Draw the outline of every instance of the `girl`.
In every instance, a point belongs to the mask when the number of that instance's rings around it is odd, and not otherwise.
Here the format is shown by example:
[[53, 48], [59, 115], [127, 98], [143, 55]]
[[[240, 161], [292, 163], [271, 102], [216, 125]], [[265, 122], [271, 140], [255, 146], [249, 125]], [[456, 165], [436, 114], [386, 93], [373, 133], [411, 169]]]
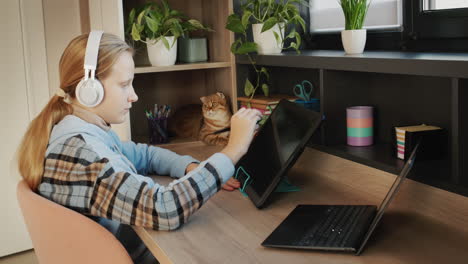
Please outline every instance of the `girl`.
[[[138, 238], [129, 225], [147, 227], [159, 230], [172, 230], [178, 228], [225, 184], [224, 187], [231, 190], [239, 187], [239, 182], [230, 178], [234, 172], [234, 165], [246, 152], [251, 142], [257, 122], [261, 116], [258, 111], [241, 109], [231, 119], [231, 134], [228, 145], [220, 152], [201, 162], [189, 156], [181, 156], [162, 148], [129, 142], [121, 142], [109, 125], [122, 123], [132, 105], [138, 98], [132, 85], [134, 74], [133, 49], [114, 35], [104, 33], [96, 43], [97, 59], [96, 78], [102, 83], [104, 95], [102, 101], [95, 106], [86, 106], [81, 99], [80, 92], [76, 93], [78, 83], [84, 78], [83, 67], [90, 53], [87, 46], [88, 34], [81, 35], [71, 41], [62, 55], [59, 66], [60, 78], [60, 88], [37, 117], [31, 122], [19, 148], [19, 171], [31, 188], [46, 198], [91, 217], [113, 232], [127, 249], [135, 263], [155, 263], [154, 259]], [[176, 179], [167, 186], [161, 186], [144, 175], [149, 174], [170, 175]]]

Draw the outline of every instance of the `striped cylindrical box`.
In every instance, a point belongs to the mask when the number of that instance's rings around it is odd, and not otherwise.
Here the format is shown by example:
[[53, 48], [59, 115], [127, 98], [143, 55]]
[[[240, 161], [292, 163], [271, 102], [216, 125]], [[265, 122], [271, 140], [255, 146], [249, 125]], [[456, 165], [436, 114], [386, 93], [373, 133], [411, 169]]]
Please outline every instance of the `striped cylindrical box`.
[[355, 106], [346, 108], [347, 114], [347, 144], [353, 146], [368, 146], [373, 144], [373, 107], [369, 106]]

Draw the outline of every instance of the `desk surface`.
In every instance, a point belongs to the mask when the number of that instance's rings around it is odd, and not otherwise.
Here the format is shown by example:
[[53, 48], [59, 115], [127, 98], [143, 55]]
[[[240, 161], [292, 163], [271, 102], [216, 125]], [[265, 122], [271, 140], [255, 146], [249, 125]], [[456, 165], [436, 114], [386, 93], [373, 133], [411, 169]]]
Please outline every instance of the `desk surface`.
[[[266, 209], [258, 210], [247, 197], [242, 196], [238, 191], [233, 192], [221, 191], [209, 200], [181, 229], [169, 232], [140, 228], [134, 228], [161, 263], [330, 263], [467, 263], [468, 253], [468, 198], [444, 191], [409, 180], [404, 183], [396, 198], [387, 210], [380, 224], [371, 238], [362, 255], [358, 257], [350, 254], [263, 248], [261, 243], [281, 222], [297, 204], [380, 204], [396, 176], [311, 149], [307, 148], [288, 175], [291, 182], [301, 188], [301, 192], [289, 193], [276, 193]], [[186, 144], [168, 147], [181, 154], [189, 154], [202, 160], [220, 149], [216, 147], [207, 147], [199, 143]], [[156, 181], [166, 184], [172, 180], [168, 177], [155, 177]]]

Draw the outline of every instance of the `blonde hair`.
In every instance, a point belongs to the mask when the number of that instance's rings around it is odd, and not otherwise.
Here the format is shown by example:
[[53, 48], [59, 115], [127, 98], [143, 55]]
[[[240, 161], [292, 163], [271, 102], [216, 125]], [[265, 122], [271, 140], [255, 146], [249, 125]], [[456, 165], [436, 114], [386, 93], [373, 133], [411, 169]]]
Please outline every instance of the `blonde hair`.
[[[36, 190], [42, 179], [44, 171], [45, 154], [49, 141], [51, 131], [54, 125], [61, 121], [67, 115], [72, 114], [73, 110], [71, 105], [65, 103], [63, 98], [56, 95], [54, 95], [40, 113], [30, 124], [22, 140], [17, 152], [18, 168], [21, 175], [32, 189]], [[84, 77], [84, 72], [83, 67], [88, 34], [84, 34], [75, 38], [68, 44], [61, 57], [59, 65], [60, 84], [60, 88], [72, 98], [75, 98], [75, 89], [80, 80]], [[133, 55], [133, 49], [126, 43], [115, 35], [104, 33], [101, 38], [96, 72], [97, 78], [102, 79], [106, 78], [110, 72], [110, 70], [120, 55], [124, 52], [131, 52]]]

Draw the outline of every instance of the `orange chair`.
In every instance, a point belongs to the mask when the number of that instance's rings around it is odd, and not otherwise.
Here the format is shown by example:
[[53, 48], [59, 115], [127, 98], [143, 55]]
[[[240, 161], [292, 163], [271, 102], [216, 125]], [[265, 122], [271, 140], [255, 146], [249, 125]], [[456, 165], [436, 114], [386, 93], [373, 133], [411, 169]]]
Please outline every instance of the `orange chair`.
[[79, 213], [55, 203], [37, 194], [31, 190], [23, 179], [17, 186], [17, 196], [23, 216], [35, 250], [35, 253], [40, 263], [51, 264], [66, 264], [101, 263], [126, 264], [133, 263], [128, 253], [118, 240], [106, 229], [94, 221]]

